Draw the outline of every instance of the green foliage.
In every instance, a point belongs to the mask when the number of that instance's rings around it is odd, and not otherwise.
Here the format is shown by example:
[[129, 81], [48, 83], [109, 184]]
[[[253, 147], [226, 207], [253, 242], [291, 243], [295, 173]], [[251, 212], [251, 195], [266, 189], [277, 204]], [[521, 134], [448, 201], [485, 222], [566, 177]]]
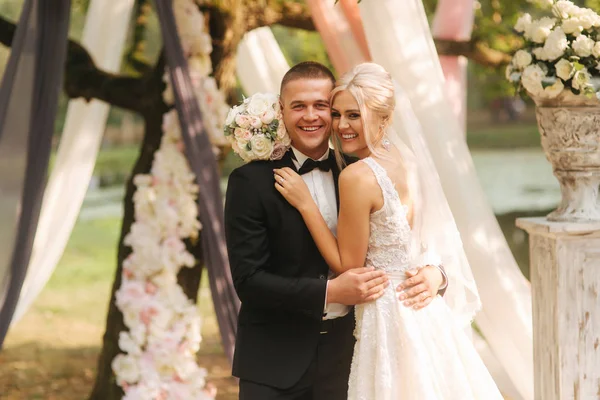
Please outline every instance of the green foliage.
[[287, 61], [291, 65], [304, 61], [310, 60], [319, 62], [327, 66], [333, 70], [333, 67], [327, 55], [322, 39], [318, 32], [312, 32], [275, 25], [272, 28], [273, 33], [278, 42]]

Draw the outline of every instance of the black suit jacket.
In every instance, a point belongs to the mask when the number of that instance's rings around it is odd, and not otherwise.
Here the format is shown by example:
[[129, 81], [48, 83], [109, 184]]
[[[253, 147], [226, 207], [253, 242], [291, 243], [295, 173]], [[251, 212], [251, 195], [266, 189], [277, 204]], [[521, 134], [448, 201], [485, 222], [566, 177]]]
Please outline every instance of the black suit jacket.
[[[225, 209], [225, 223], [227, 243], [233, 281], [238, 295], [242, 303], [238, 318], [238, 327], [233, 365], [233, 375], [243, 379], [282, 389], [289, 388], [299, 381], [316, 353], [325, 300], [328, 266], [318, 250], [299, 212], [284, 199], [275, 188], [273, 169], [287, 167], [295, 170], [290, 149], [281, 160], [251, 162], [233, 171], [229, 178]], [[333, 167], [332, 172], [337, 193], [338, 167]]]

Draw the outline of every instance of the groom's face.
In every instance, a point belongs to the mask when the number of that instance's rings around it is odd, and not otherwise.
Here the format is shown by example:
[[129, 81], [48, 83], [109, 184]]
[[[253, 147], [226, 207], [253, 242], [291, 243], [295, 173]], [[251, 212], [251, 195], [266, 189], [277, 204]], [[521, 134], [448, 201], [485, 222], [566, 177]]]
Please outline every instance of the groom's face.
[[331, 116], [329, 100], [329, 95], [333, 88], [332, 82], [328, 79], [306, 79], [300, 78], [288, 82], [284, 87], [281, 94], [281, 104], [284, 123], [292, 141], [292, 145], [298, 150], [309, 157], [317, 159], [323, 155], [328, 148], [328, 141], [331, 130]]

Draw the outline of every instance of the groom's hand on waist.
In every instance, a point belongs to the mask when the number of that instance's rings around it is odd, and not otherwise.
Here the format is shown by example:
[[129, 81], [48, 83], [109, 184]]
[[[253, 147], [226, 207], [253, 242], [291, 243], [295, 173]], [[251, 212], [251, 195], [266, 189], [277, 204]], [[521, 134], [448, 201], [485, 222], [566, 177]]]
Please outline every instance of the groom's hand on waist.
[[398, 297], [406, 307], [411, 307], [416, 310], [423, 308], [429, 304], [438, 293], [440, 289], [445, 282], [445, 279], [439, 267], [428, 265], [415, 270], [406, 271], [407, 279], [395, 289], [400, 293]]
[[390, 284], [387, 276], [383, 271], [375, 270], [372, 268], [355, 268], [347, 271], [328, 282], [327, 289], [327, 303], [338, 303], [346, 305], [354, 305], [369, 302], [377, 299], [383, 295], [385, 288]]

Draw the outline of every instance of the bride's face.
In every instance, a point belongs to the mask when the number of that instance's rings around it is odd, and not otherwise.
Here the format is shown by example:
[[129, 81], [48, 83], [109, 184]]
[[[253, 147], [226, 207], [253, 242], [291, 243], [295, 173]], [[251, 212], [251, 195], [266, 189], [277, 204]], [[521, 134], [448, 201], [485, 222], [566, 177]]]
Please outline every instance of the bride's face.
[[331, 108], [332, 124], [334, 134], [339, 138], [343, 152], [347, 154], [354, 154], [360, 158], [367, 157], [369, 150], [363, 130], [363, 125], [358, 103], [352, 94], [345, 90], [335, 95]]

